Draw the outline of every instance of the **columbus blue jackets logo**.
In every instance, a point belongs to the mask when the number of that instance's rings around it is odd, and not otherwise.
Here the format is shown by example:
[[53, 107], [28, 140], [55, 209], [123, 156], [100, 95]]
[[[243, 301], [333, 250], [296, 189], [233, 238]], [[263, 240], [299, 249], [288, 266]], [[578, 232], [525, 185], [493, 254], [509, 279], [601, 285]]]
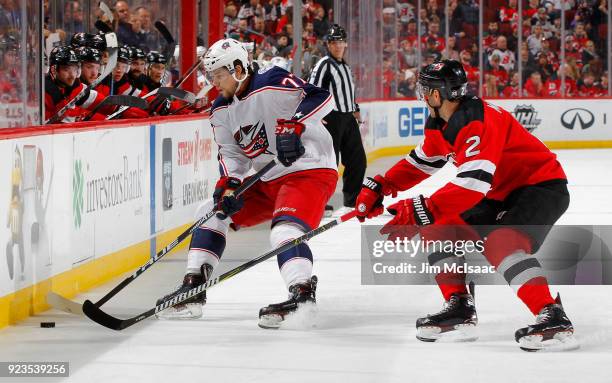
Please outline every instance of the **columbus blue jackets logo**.
[[267, 150], [269, 146], [265, 125], [261, 121], [253, 125], [242, 126], [234, 136], [237, 143], [247, 157], [252, 158], [256, 157], [263, 153], [272, 154], [271, 152]]
[[230, 48], [230, 43], [228, 42], [224, 42], [221, 47], [221, 48], [225, 50], [229, 48]]

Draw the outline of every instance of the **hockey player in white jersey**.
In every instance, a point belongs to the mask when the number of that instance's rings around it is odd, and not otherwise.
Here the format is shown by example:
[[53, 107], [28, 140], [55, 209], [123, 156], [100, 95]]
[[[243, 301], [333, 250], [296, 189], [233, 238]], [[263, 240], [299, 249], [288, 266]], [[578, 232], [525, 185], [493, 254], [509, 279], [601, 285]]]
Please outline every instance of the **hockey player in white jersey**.
[[[158, 300], [158, 304], [206, 282], [219, 262], [225, 249], [227, 229], [251, 226], [271, 219], [270, 243], [274, 249], [318, 226], [326, 204], [334, 191], [338, 176], [332, 140], [321, 121], [333, 108], [332, 98], [328, 92], [305, 82], [285, 70], [275, 66], [254, 73], [248, 59], [248, 53], [239, 41], [226, 39], [217, 42], [208, 50], [204, 58], [205, 68], [210, 81], [221, 93], [212, 106], [210, 119], [218, 148], [220, 177], [216, 185], [212, 200], [202, 205], [197, 213], [199, 218], [216, 207], [220, 212], [197, 229], [193, 234], [188, 255], [187, 268], [183, 283], [177, 290]], [[277, 256], [279, 269], [289, 291], [289, 300], [260, 309], [259, 326], [266, 328], [278, 328], [285, 317], [303, 304], [314, 304], [317, 279], [312, 274], [312, 253], [305, 242]], [[207, 297], [204, 293], [159, 314], [164, 318], [200, 318]], [[229, 193], [239, 187], [251, 169], [259, 170], [276, 156], [284, 166], [276, 165], [238, 199]]]

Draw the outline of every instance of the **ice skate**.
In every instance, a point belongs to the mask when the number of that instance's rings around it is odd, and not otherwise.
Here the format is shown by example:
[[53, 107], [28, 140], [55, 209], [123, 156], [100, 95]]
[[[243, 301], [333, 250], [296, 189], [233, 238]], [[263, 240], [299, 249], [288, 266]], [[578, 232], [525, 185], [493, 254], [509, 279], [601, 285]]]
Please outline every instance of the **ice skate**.
[[272, 304], [261, 309], [259, 313], [259, 327], [269, 329], [278, 329], [287, 318], [291, 314], [304, 310], [315, 311], [317, 277], [313, 275], [310, 281], [293, 285], [289, 289], [290, 294], [288, 300], [280, 303]]
[[449, 301], [445, 302], [443, 309], [439, 313], [427, 315], [426, 317], [418, 318], [416, 323], [417, 331], [416, 338], [424, 342], [447, 341], [455, 342], [466, 341], [474, 341], [478, 338], [475, 329], [478, 321], [473, 296], [468, 293], [464, 294], [452, 294]]
[[[202, 317], [202, 309], [206, 302], [206, 291], [203, 292], [183, 302], [173, 306], [156, 314], [156, 317], [160, 319], [197, 319]], [[157, 306], [177, 296], [205, 283], [209, 278], [213, 271], [212, 266], [206, 264], [201, 267], [201, 274], [190, 273], [185, 275], [182, 284], [173, 292], [157, 300]]]
[[515, 338], [522, 350], [530, 352], [545, 350], [548, 351], [565, 351], [579, 348], [579, 344], [573, 334], [574, 330], [571, 322], [565, 313], [559, 296], [557, 294], [556, 303], [547, 305], [538, 313], [535, 324], [515, 331]]

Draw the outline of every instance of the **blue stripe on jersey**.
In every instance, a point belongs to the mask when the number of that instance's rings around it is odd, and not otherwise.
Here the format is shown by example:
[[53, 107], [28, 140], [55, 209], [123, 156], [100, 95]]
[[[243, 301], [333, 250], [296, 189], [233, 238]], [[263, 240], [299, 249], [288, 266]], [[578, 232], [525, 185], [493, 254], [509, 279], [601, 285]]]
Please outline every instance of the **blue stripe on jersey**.
[[226, 238], [222, 233], [205, 228], [197, 228], [193, 233], [189, 248], [191, 249], [193, 248], [206, 250], [216, 255], [220, 259], [222, 255], [226, 245]]
[[302, 243], [298, 245], [281, 253], [277, 256], [277, 260], [279, 269], [287, 262], [293, 259], [298, 258], [303, 258], [308, 259], [312, 264], [313, 260], [312, 252], [309, 247], [306, 243]]

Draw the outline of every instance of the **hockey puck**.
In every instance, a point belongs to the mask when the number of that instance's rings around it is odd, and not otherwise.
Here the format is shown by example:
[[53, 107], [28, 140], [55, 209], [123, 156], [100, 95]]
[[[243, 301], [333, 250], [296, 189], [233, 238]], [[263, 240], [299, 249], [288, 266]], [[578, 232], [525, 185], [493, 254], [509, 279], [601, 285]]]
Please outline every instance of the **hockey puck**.
[[55, 322], [41, 322], [40, 325], [41, 328], [54, 328], [55, 326]]

